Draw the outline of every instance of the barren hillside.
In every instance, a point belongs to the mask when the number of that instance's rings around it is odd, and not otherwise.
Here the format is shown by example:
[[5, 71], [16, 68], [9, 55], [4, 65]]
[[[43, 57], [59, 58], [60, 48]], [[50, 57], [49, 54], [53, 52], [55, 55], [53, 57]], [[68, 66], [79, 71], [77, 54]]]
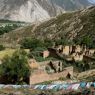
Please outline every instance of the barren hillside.
[[51, 19], [51, 20], [45, 22], [41, 24], [32, 25], [22, 28], [16, 30], [9, 33], [3, 34], [5, 35], [0, 36], [0, 43], [20, 43], [18, 42], [24, 38], [29, 37], [31, 37], [40, 39], [44, 39], [43, 40], [47, 38], [48, 39], [58, 39], [65, 38], [65, 37], [69, 40], [79, 40], [85, 36], [88, 36], [92, 38], [94, 42], [95, 38], [95, 7], [91, 7], [80, 11], [69, 13], [67, 13], [63, 14]]

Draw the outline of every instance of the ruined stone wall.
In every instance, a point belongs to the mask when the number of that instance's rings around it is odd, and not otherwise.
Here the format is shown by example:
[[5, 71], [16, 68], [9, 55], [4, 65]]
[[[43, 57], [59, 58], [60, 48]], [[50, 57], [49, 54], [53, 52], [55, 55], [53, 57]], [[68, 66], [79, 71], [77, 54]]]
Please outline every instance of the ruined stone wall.
[[76, 77], [79, 79], [90, 77], [95, 76], [95, 69], [91, 70], [89, 70], [81, 73]]
[[77, 45], [75, 50], [76, 54], [77, 52], [81, 52], [82, 51], [82, 47], [79, 45]]
[[56, 80], [57, 80], [61, 77], [67, 77], [68, 73], [72, 74], [70, 75], [73, 76], [73, 67], [67, 67], [69, 68], [65, 68], [63, 72], [51, 74], [47, 74], [47, 73], [43, 71], [39, 71], [39, 70], [35, 72], [32, 74], [31, 73], [30, 80], [30, 84], [35, 84], [43, 82], [53, 80], [51, 81]]
[[65, 55], [69, 55], [70, 51], [70, 47], [68, 46], [64, 46], [63, 49], [63, 54]]
[[79, 55], [77, 55], [73, 57], [74, 61], [82, 61], [83, 59], [83, 54]]

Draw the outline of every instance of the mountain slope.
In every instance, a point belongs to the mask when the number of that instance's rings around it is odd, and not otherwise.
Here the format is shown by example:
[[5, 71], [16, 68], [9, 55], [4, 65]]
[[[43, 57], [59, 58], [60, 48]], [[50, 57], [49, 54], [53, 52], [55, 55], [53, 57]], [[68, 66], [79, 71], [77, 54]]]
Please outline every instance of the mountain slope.
[[6, 19], [18, 21], [32, 22], [32, 23], [40, 21], [44, 21], [45, 20], [50, 19], [50, 17], [53, 17], [61, 13], [66, 11], [70, 11], [80, 9], [90, 5], [93, 5], [89, 2], [87, 1], [89, 0], [0, 0], [0, 19]]
[[88, 8], [84, 10], [70, 13], [66, 13], [51, 19], [51, 20], [45, 22], [41, 24], [35, 25], [33, 25], [19, 29], [16, 30], [9, 33], [5, 34], [1, 36], [0, 37], [0, 43], [6, 44], [7, 42], [7, 44], [11, 43], [11, 44], [15, 43], [15, 44], [20, 42], [23, 38], [30, 37], [41, 39], [43, 39], [43, 40], [47, 38], [47, 39], [51, 39], [51, 41], [55, 39], [58, 40], [56, 39], [67, 38], [69, 40], [79, 40], [85, 36], [88, 36], [92, 38], [94, 42], [95, 38], [95, 7], [91, 7], [89, 8]]
[[71, 11], [83, 8], [87, 6], [91, 5], [89, 1], [85, 0], [53, 0], [54, 2], [58, 4], [58, 5], [62, 7], [67, 11]]
[[4, 1], [6, 0], [1, 0], [0, 3], [0, 18], [3, 19], [7, 19], [19, 21], [32, 22], [41, 21], [45, 20], [50, 19], [51, 16], [55, 16], [57, 13], [57, 11], [62, 11], [64, 10], [60, 8], [62, 7], [59, 8], [56, 4], [56, 7], [54, 3], [53, 5], [49, 0], [8, 0]]

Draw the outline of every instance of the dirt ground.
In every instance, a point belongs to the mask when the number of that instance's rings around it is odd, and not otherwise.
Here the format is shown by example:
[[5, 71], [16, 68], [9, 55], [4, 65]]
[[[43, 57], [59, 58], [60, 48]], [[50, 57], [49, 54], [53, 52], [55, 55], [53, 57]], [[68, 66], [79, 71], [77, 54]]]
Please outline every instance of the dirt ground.
[[35, 90], [27, 88], [25, 89], [21, 88], [23, 89], [19, 89], [7, 88], [2, 88], [4, 89], [0, 89], [0, 95], [95, 95], [95, 89], [94, 88], [88, 89], [82, 89], [78, 91], [64, 91], [66, 90], [54, 91], [53, 90], [49, 91], [51, 90], [47, 91]]

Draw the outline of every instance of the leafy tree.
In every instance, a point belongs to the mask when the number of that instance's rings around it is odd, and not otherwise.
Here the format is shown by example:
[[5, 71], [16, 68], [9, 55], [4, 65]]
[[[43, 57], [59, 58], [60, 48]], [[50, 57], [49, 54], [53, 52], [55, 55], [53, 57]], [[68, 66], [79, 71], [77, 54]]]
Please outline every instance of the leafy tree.
[[92, 38], [88, 36], [85, 36], [80, 39], [74, 39], [74, 41], [76, 44], [85, 45], [90, 48], [94, 48], [95, 47], [94, 42]]
[[44, 46], [47, 47], [52, 47], [54, 43], [54, 41], [49, 39], [45, 39], [44, 42]]
[[43, 47], [43, 42], [39, 40], [34, 38], [35, 39], [31, 38], [26, 38], [22, 40], [21, 43], [21, 48], [32, 49], [30, 48], [34, 49], [38, 47]]
[[56, 45], [69, 45], [73, 44], [73, 42], [68, 40], [66, 37], [62, 37], [61, 39], [55, 40]]
[[91, 37], [87, 36], [85, 36], [82, 40], [81, 44], [84, 44], [88, 47], [93, 47], [93, 39]]
[[6, 56], [3, 60], [1, 65], [0, 66], [0, 76], [5, 78], [6, 76], [7, 83], [12, 83], [16, 84], [19, 83], [19, 84], [24, 82], [25, 80], [26, 82], [26, 78], [28, 78], [30, 74], [30, 70], [29, 66], [27, 62], [27, 53], [23, 50], [18, 50], [14, 52], [12, 56], [13, 57]]

